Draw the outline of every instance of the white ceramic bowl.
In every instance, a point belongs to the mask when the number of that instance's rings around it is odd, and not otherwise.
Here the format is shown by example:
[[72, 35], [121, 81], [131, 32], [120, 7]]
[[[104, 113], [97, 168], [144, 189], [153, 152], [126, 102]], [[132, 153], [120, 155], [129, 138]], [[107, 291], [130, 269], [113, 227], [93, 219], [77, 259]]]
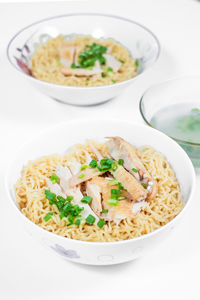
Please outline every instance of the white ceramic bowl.
[[[37, 137], [23, 146], [16, 156], [7, 173], [6, 180], [6, 188], [9, 198], [12, 202], [17, 215], [22, 222], [23, 225], [33, 237], [59, 254], [65, 259], [84, 264], [100, 265], [115, 264], [120, 263], [134, 259], [149, 252], [149, 250], [161, 243], [169, 235], [171, 231], [183, 217], [192, 198], [195, 186], [195, 174], [193, 166], [187, 155], [177, 143], [159, 131], [143, 125], [137, 125], [132, 123], [115, 120], [88, 120], [90, 121], [79, 120], [60, 124], [42, 133]], [[30, 160], [33, 160], [41, 156], [56, 153], [62, 153], [74, 144], [84, 142], [86, 138], [91, 138], [95, 139], [107, 136], [114, 136], [116, 135], [120, 136], [137, 146], [145, 145], [149, 145], [164, 154], [173, 167], [180, 185], [182, 194], [184, 197], [185, 206], [179, 215], [166, 225], [151, 233], [140, 237], [124, 241], [114, 242], [91, 242], [79, 241], [65, 238], [47, 231], [34, 224], [21, 213], [16, 203], [14, 185], [19, 177], [23, 166]]]
[[[157, 38], [152, 32], [143, 26], [131, 20], [116, 16], [99, 14], [80, 13], [78, 14], [71, 14], [54, 17], [42, 20], [26, 27], [16, 34], [11, 40], [8, 46], [7, 52], [10, 63], [38, 89], [45, 94], [57, 100], [74, 105], [92, 105], [106, 101], [118, 95], [138, 77], [142, 73], [155, 63], [160, 53], [160, 46]], [[34, 78], [28, 74], [19, 62], [26, 66], [25, 68], [29, 67], [30, 58], [35, 50], [34, 43], [45, 43], [49, 37], [55, 37], [60, 34], [66, 35], [68, 37], [74, 33], [77, 34], [91, 35], [95, 38], [112, 38], [126, 47], [130, 52], [133, 58], [138, 59], [139, 65], [139, 70], [137, 76], [128, 80], [110, 85], [95, 87], [78, 87], [64, 86], [45, 82]]]

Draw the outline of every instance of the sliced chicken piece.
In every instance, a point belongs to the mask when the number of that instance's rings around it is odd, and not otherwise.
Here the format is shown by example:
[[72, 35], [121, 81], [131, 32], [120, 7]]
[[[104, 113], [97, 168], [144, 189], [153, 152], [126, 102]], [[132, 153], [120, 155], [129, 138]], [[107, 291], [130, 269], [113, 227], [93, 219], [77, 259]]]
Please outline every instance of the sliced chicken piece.
[[70, 170], [69, 171], [68, 167], [58, 166], [55, 173], [59, 177], [60, 181], [60, 186], [66, 195], [68, 193], [69, 187], [68, 182], [69, 178], [73, 177], [72, 176]]
[[86, 183], [86, 191], [87, 195], [92, 197], [92, 201], [90, 205], [95, 214], [101, 217], [102, 210], [101, 195], [101, 191], [100, 187], [96, 181], [96, 180], [98, 177], [92, 179]]
[[[99, 220], [99, 218], [97, 214], [95, 214], [95, 213], [90, 206], [90, 205], [81, 202], [82, 198], [83, 198], [83, 194], [81, 192], [79, 187], [74, 187], [75, 191], [75, 193], [71, 195], [75, 196], [74, 197], [73, 202], [77, 204], [81, 207], [84, 207], [84, 209], [81, 214], [84, 219], [86, 219], [88, 215], [91, 215], [95, 217], [95, 223], [96, 225]], [[72, 173], [72, 175], [76, 175], [80, 170], [81, 164], [79, 162], [75, 161], [73, 161], [73, 165], [72, 163], [70, 167], [69, 167]], [[89, 155], [88, 152], [87, 154]]]
[[95, 75], [101, 74], [103, 71], [102, 69], [96, 68], [95, 67], [91, 70], [82, 68], [75, 68], [75, 69], [68, 67], [65, 67], [61, 68], [61, 73], [66, 76], [70, 76], [85, 77], [89, 77]]
[[138, 180], [122, 167], [123, 166], [118, 165], [118, 168], [114, 171], [110, 171], [115, 178], [120, 182], [121, 182], [124, 188], [128, 191], [131, 196], [132, 200], [137, 201], [141, 201], [147, 198], [147, 191], [141, 184]]
[[56, 194], [57, 197], [59, 195], [65, 198], [66, 196], [66, 195], [62, 190], [59, 184], [55, 183], [54, 185], [49, 178], [46, 178], [47, 185], [49, 189], [52, 193]]
[[102, 158], [103, 160], [103, 157], [101, 153], [99, 151], [92, 143], [92, 141], [88, 140], [86, 141], [89, 146], [91, 150], [95, 155], [98, 161], [99, 159], [99, 162]]
[[103, 55], [106, 60], [106, 67], [111, 67], [115, 73], [116, 72], [120, 69], [120, 68], [122, 64], [120, 61], [119, 61], [113, 56], [109, 54], [105, 54]]
[[82, 47], [78, 46], [76, 46], [74, 60], [75, 65], [78, 65], [79, 63], [79, 56], [82, 49]]
[[69, 169], [71, 173], [71, 178], [73, 174], [74, 175], [75, 175], [79, 173], [81, 169], [81, 163], [79, 162], [74, 159], [75, 160], [68, 161], [66, 164], [66, 165]]
[[62, 65], [66, 67], [70, 67], [73, 62], [74, 62], [75, 50], [76, 50], [74, 46], [72, 45], [64, 44], [59, 50], [60, 61]]
[[92, 158], [90, 154], [86, 151], [84, 151], [85, 155], [85, 160], [86, 158], [85, 163], [86, 164], [90, 165], [88, 164], [91, 162]]
[[[87, 194], [91, 196], [93, 199], [91, 203], [91, 207], [98, 216], [103, 218], [103, 219], [111, 221], [112, 219], [117, 225], [122, 220], [128, 217], [132, 217], [138, 212], [145, 207], [144, 201], [138, 203], [134, 203], [131, 198], [128, 192], [124, 190], [121, 191], [121, 194], [127, 198], [125, 200], [119, 201], [117, 206], [110, 206], [107, 201], [111, 196], [111, 189], [118, 189], [118, 185], [112, 186], [108, 185], [110, 181], [105, 178], [101, 177], [96, 177], [87, 182]], [[102, 209], [108, 209], [108, 213], [102, 213]], [[135, 204], [137, 207], [136, 209]]]
[[[116, 171], [110, 171], [114, 178], [115, 178], [120, 182], [121, 182], [124, 187], [130, 194], [132, 198], [132, 200], [139, 201], [140, 201], [144, 200], [147, 196], [147, 191], [136, 178], [132, 176], [129, 172], [125, 170], [122, 166], [118, 165], [118, 167]], [[89, 146], [96, 156], [98, 160], [100, 160], [104, 157], [101, 154], [91, 142], [89, 142]]]
[[[124, 161], [124, 165], [123, 163], [124, 168], [128, 170], [135, 178], [139, 180], [143, 183], [147, 184], [148, 195], [148, 199], [154, 199], [157, 193], [157, 184], [156, 182], [148, 172], [138, 156], [137, 155], [132, 145], [127, 142], [123, 139], [119, 137], [110, 137], [107, 143], [111, 156], [116, 160], [123, 159]], [[138, 172], [135, 172], [131, 169], [135, 168]]]
[[99, 169], [88, 168], [84, 170], [79, 172], [79, 173], [73, 176], [69, 179], [68, 184], [70, 188], [72, 188], [77, 185], [81, 184], [81, 183], [86, 181], [103, 173], [97, 170]]

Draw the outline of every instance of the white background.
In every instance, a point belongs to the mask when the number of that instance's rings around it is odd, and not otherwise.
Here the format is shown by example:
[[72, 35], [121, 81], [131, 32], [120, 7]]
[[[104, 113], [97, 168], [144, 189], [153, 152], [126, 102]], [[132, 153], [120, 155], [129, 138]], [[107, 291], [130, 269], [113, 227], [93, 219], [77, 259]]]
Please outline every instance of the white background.
[[[102, 299], [153, 299], [157, 300], [174, 299], [200, 299], [200, 204], [200, 191], [199, 187], [192, 205], [179, 227], [175, 230], [167, 241], [152, 253], [145, 257], [135, 261], [117, 266], [101, 267], [84, 266], [66, 262], [34, 242], [17, 222], [4, 191], [3, 181], [6, 167], [15, 154], [16, 149], [25, 141], [50, 125], [55, 124], [61, 121], [98, 115], [143, 122], [138, 109], [138, 102], [144, 90], [152, 84], [163, 80], [181, 75], [187, 75], [200, 74], [200, 2], [193, 0], [153, 0], [107, 1], [103, 2], [101, 0], [86, 2], [68, 2], [24, 4], [0, 4], [0, 152], [0, 189], [1, 193], [0, 204], [0, 299], [30, 300], [75, 299]], [[154, 67], [140, 78], [119, 97], [105, 104], [93, 107], [76, 107], [60, 104], [34, 90], [9, 64], [6, 58], [6, 46], [11, 37], [20, 29], [30, 23], [49, 16], [79, 11], [104, 12], [120, 15], [137, 21], [147, 26], [157, 35], [162, 47], [160, 59]]]

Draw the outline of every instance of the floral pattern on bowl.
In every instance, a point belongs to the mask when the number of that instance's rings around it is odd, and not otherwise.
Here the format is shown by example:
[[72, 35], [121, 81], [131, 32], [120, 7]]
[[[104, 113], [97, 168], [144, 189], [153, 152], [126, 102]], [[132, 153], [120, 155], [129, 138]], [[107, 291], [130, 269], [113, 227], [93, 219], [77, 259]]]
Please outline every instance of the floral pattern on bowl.
[[72, 259], [76, 259], [80, 258], [80, 257], [75, 250], [67, 249], [67, 250], [63, 247], [57, 244], [54, 244], [56, 245], [50, 247], [54, 250], [59, 254], [65, 257]]

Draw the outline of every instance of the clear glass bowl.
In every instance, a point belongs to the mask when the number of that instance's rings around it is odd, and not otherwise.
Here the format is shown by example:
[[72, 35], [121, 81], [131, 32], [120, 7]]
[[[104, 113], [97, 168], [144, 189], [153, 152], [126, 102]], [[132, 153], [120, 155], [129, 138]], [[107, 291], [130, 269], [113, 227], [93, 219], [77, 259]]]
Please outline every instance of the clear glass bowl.
[[[194, 103], [200, 107], [200, 76], [192, 76], [190, 77], [184, 77], [167, 81], [153, 86], [148, 89], [143, 95], [140, 101], [140, 112], [146, 124], [159, 130], [159, 128], [152, 125], [151, 121], [154, 116], [158, 112], [162, 109], [167, 108], [172, 105], [183, 103], [187, 104]], [[195, 143], [189, 142], [186, 140], [180, 140], [176, 138], [172, 135], [169, 136], [176, 141], [187, 153], [196, 168], [200, 168], [200, 143]]]
[[[13, 37], [9, 43], [7, 50], [8, 59], [12, 66], [32, 84], [43, 93], [57, 100], [74, 105], [91, 105], [103, 102], [113, 98], [117, 96], [139, 76], [153, 65], [159, 57], [160, 50], [160, 46], [157, 38], [150, 30], [135, 22], [121, 17], [103, 14], [93, 13], [77, 13], [57, 16], [41, 20], [26, 27], [21, 30]], [[64, 35], [69, 40], [74, 34], [83, 35], [89, 35], [97, 39], [104, 38], [112, 38], [120, 43], [128, 49], [133, 58], [138, 60], [138, 74], [134, 77], [119, 83], [101, 86], [83, 87], [67, 86], [46, 82], [35, 78], [31, 76], [30, 67], [30, 60], [38, 44], [44, 44], [48, 39], [60, 35]]]

